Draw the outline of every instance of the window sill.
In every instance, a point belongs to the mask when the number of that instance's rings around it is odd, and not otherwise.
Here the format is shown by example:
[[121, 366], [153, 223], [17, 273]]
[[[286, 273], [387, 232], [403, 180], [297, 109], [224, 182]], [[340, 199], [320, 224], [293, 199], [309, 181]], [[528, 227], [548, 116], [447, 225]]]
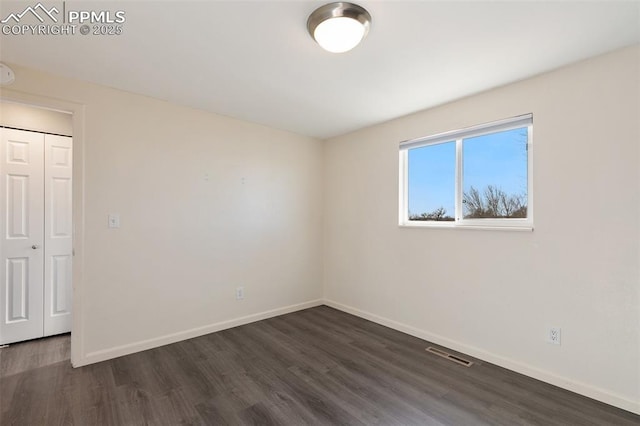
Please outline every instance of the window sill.
[[421, 222], [407, 222], [399, 224], [399, 228], [417, 228], [440, 229], [461, 229], [468, 230], [501, 231], [529, 232], [533, 232], [534, 229], [533, 225], [526, 224], [518, 225], [494, 225], [472, 224], [456, 224], [452, 222], [447, 223], [437, 222], [433, 223]]

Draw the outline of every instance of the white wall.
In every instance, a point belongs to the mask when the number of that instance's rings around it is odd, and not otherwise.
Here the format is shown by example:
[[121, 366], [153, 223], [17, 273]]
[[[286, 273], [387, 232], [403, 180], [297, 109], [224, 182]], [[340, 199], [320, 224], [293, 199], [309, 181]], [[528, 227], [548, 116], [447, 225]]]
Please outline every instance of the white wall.
[[[74, 158], [74, 166], [83, 166], [84, 176], [74, 175], [74, 185], [84, 185], [84, 223], [75, 222], [84, 235], [81, 265], [74, 264], [74, 277], [83, 276], [82, 282], [75, 282], [82, 305], [76, 310], [72, 338], [82, 341], [75, 365], [93, 362], [321, 302], [321, 287], [322, 143], [318, 140], [79, 81], [65, 79], [12, 65], [17, 77], [10, 89], [3, 89], [0, 96], [18, 98], [29, 95], [45, 102], [50, 98], [84, 105], [83, 135], [74, 134], [74, 141], [83, 139], [83, 158]], [[121, 214], [121, 229], [107, 229], [108, 212]], [[245, 301], [235, 301], [235, 286], [245, 286]]]
[[56, 134], [68, 136], [72, 136], [72, 117], [70, 114], [41, 108], [35, 108], [22, 104], [10, 102], [0, 102], [0, 125], [15, 128]]
[[[640, 117], [640, 48], [633, 47], [570, 66], [550, 73], [326, 141], [325, 152], [325, 221], [324, 274], [325, 296], [331, 305], [619, 406], [640, 413], [640, 336], [639, 297], [640, 185], [639, 171]], [[531, 112], [534, 116], [534, 162], [535, 232], [398, 228], [398, 142], [405, 140]], [[562, 326], [562, 346], [545, 343], [547, 326]]]

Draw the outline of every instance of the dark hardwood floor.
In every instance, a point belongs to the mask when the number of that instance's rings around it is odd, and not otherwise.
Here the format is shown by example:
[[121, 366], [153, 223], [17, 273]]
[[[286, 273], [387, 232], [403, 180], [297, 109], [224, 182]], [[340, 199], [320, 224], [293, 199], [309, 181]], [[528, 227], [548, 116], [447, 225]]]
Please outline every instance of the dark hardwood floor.
[[410, 425], [640, 425], [640, 417], [481, 361], [468, 368], [426, 352], [427, 342], [327, 307], [323, 306], [274, 318], [73, 370], [69, 362], [69, 335], [16, 344], [0, 350], [0, 425], [176, 425], [180, 424], [233, 425], [249, 424]]

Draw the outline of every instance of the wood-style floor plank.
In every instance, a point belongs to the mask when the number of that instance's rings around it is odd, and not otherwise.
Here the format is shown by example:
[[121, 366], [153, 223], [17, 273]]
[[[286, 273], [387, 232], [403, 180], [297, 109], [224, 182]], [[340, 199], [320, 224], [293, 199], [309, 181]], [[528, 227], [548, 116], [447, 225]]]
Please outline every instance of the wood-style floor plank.
[[0, 350], [0, 425], [296, 425], [554, 425], [563, 426], [640, 425], [640, 416], [598, 402], [478, 360], [469, 369], [425, 352], [433, 344], [325, 306], [321, 306], [77, 369], [71, 368], [69, 361], [70, 337], [65, 335], [16, 344]]

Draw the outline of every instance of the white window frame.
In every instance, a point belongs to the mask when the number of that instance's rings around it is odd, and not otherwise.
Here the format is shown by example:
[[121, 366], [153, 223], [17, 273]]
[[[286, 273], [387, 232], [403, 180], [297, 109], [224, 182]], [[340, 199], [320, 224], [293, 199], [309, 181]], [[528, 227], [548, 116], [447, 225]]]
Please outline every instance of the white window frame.
[[[410, 227], [449, 228], [496, 229], [523, 230], [533, 231], [533, 114], [526, 114], [510, 118], [461, 129], [401, 142], [399, 146], [399, 225]], [[527, 218], [512, 218], [508, 219], [486, 218], [464, 219], [463, 214], [463, 181], [463, 139], [510, 130], [527, 127], [528, 131], [527, 152]], [[455, 141], [456, 146], [455, 207], [454, 221], [413, 221], [409, 219], [408, 204], [408, 153], [409, 149]]]

